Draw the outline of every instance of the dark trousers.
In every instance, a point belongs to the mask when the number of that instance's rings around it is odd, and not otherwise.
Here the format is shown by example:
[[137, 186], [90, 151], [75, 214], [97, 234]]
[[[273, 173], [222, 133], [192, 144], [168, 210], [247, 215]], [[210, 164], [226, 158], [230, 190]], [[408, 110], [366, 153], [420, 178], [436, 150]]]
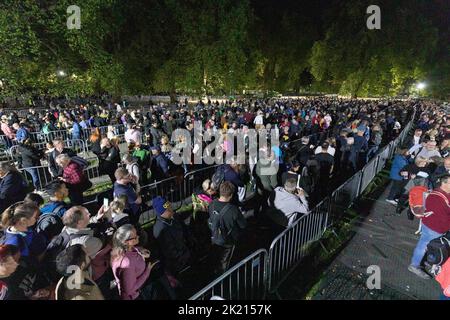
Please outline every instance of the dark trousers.
[[218, 276], [222, 274], [228, 269], [235, 249], [235, 245], [230, 245], [222, 246], [214, 245], [213, 250], [214, 253], [215, 251], [215, 272]]
[[146, 282], [142, 287], [140, 291], [140, 295], [138, 296], [137, 300], [177, 300], [177, 295], [174, 289], [172, 288], [167, 276], [162, 267], [159, 263], [155, 265]]
[[393, 180], [393, 183], [388, 196], [387, 199], [389, 200], [393, 200], [399, 197], [401, 194], [408, 180]]
[[69, 189], [69, 196], [71, 203], [71, 205], [82, 205], [84, 201], [83, 195], [83, 191], [79, 190], [80, 189], [80, 185], [74, 185], [73, 187]]

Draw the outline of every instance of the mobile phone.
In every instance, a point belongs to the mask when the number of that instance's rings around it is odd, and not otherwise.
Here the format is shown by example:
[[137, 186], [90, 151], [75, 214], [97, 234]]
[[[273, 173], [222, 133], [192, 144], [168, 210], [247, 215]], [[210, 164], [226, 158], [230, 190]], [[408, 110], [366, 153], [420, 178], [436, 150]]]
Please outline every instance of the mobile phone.
[[105, 209], [109, 206], [109, 199], [108, 198], [104, 198], [103, 201], [103, 205]]

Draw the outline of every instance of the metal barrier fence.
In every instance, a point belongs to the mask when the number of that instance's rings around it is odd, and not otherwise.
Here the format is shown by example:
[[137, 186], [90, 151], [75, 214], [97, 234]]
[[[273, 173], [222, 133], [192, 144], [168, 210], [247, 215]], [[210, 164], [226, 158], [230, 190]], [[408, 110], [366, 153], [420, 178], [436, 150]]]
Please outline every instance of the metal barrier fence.
[[144, 201], [151, 209], [146, 211], [141, 215], [141, 219], [140, 223], [142, 224], [151, 220], [156, 217], [152, 204], [152, 199], [158, 196], [162, 196], [172, 203], [172, 208], [175, 210], [179, 209], [182, 205], [184, 200], [184, 194], [182, 186], [182, 181], [183, 177], [178, 177], [174, 176], [148, 185], [142, 186], [140, 193]]
[[[332, 193], [331, 198], [328, 197], [321, 202], [312, 210], [310, 214], [302, 216], [301, 218], [275, 238], [272, 243], [269, 250], [269, 256], [267, 262], [267, 278], [268, 284], [264, 287], [271, 293], [276, 293], [278, 288], [298, 265], [306, 255], [311, 244], [321, 238], [327, 229], [332, 226], [342, 218], [343, 212], [351, 206], [354, 201], [366, 188], [372, 179], [383, 169], [387, 162], [392, 156], [399, 143], [403, 143], [409, 132], [412, 127], [416, 114], [415, 109], [412, 118], [412, 119], [397, 138], [382, 149], [377, 156], [368, 163], [362, 170], [358, 172]], [[227, 272], [191, 298], [192, 299], [204, 298], [209, 295], [219, 294], [212, 290], [218, 284], [222, 288], [225, 280], [229, 280], [229, 288], [227, 293], [227, 297], [233, 299], [238, 299], [233, 296], [233, 289], [236, 285], [229, 276], [235, 269], [232, 269]], [[261, 249], [249, 256], [251, 257], [265, 250]], [[245, 259], [238, 266], [244, 264], [249, 260]]]
[[[78, 140], [74, 139], [73, 135], [70, 131], [65, 129], [60, 130], [52, 131], [45, 133], [41, 131], [29, 132], [29, 136], [37, 143], [44, 143], [52, 141], [56, 139], [69, 140]], [[98, 129], [102, 135], [107, 135], [109, 128], [116, 135], [124, 134], [126, 130], [125, 126], [122, 124], [116, 124], [118, 125], [113, 125], [98, 127], [90, 127], [81, 129], [79, 138], [87, 142], [94, 129]], [[7, 145], [7, 139], [5, 135], [0, 135], [0, 144]], [[11, 141], [12, 145], [17, 145], [17, 142]]]
[[[23, 175], [30, 184], [32, 184], [39, 189], [43, 189], [50, 183], [56, 179], [50, 174], [48, 165], [44, 166], [37, 166], [35, 167], [21, 168], [17, 170], [23, 174]], [[92, 179], [100, 177], [98, 164], [99, 164], [97, 157], [92, 157], [85, 160], [88, 161], [89, 165], [85, 170], [86, 175], [90, 179]], [[35, 177], [35, 181], [33, 181], [33, 174]]]
[[260, 300], [265, 298], [267, 278], [268, 255], [267, 251], [263, 249], [259, 249], [230, 269], [218, 278], [189, 299], [190, 300], [207, 300], [214, 296], [219, 296], [226, 300]]
[[362, 173], [363, 172], [359, 171], [333, 192], [331, 196], [330, 207], [330, 211], [328, 217], [327, 224], [327, 228], [331, 228], [338, 222], [339, 222], [344, 215], [346, 209], [350, 208], [354, 200], [359, 197], [360, 193], [361, 181]]
[[377, 156], [367, 163], [361, 171], [362, 172], [361, 185], [360, 190], [361, 190], [360, 194], [363, 192], [374, 178], [378, 172], [376, 171], [377, 169], [377, 165], [379, 157], [380, 156]]
[[190, 196], [195, 192], [197, 187], [202, 185], [203, 181], [206, 179], [211, 179], [212, 176], [216, 170], [219, 165], [213, 165], [208, 167], [207, 167], [187, 173], [184, 177], [184, 190], [186, 197], [190, 199]]
[[326, 229], [326, 224], [329, 208], [329, 197], [320, 203], [308, 214], [303, 216], [290, 227], [284, 231], [274, 239], [269, 250], [268, 275], [268, 292], [275, 293], [279, 286], [292, 272], [306, 255], [311, 244], [321, 238]]
[[176, 176], [146, 185], [141, 187], [141, 194], [145, 202], [151, 209], [146, 211], [142, 214], [140, 223], [145, 223], [154, 218], [155, 216], [151, 202], [154, 197], [163, 196], [172, 203], [172, 208], [177, 211], [182, 205], [191, 201], [191, 196], [196, 190], [194, 189], [206, 179], [211, 178], [216, 169], [220, 165], [215, 165], [189, 172], [184, 176]]
[[[77, 140], [64, 140], [64, 146], [68, 148], [70, 148], [77, 153], [86, 153], [89, 151], [85, 143], [85, 141], [79, 139]], [[15, 145], [10, 148], [7, 152], [8, 157], [13, 161], [17, 161], [19, 157], [19, 145]], [[42, 150], [46, 149], [46, 142], [37, 142], [39, 143], [34, 143], [33, 146], [38, 149]]]

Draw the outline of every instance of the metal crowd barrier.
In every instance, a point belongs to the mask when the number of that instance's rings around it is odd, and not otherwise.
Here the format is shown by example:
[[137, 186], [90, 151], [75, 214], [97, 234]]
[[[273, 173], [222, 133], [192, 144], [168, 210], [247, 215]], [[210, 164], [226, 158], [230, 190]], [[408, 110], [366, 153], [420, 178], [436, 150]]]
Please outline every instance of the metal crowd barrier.
[[156, 217], [152, 204], [152, 199], [158, 196], [162, 196], [166, 198], [166, 200], [170, 201], [174, 210], [178, 210], [182, 206], [184, 198], [182, 183], [179, 177], [174, 176], [151, 184], [146, 185], [141, 187], [140, 193], [144, 201], [151, 209], [145, 212], [141, 215], [141, 219], [140, 223], [142, 224], [151, 220]]
[[207, 167], [190, 172], [186, 173], [184, 177], [184, 190], [186, 199], [190, 199], [191, 195], [195, 192], [198, 187], [202, 185], [203, 181], [207, 179], [211, 179], [212, 176], [216, 170], [219, 165], [214, 165]]
[[[17, 171], [21, 172], [29, 183], [32, 184], [32, 176], [30, 171], [34, 171], [38, 178], [38, 185], [39, 189], [43, 189], [50, 183], [56, 179], [51, 176], [48, 165], [43, 166], [37, 166], [35, 167], [21, 168]], [[92, 179], [100, 177], [98, 164], [99, 164], [97, 157], [92, 157], [85, 160], [89, 162], [89, 166], [84, 170], [89, 179]]]
[[[382, 149], [379, 154], [366, 165], [362, 170], [358, 172], [332, 193], [331, 197], [323, 200], [307, 215], [303, 216], [274, 239], [270, 247], [267, 263], [267, 286], [262, 286], [272, 293], [276, 293], [278, 288], [298, 265], [307, 254], [311, 244], [322, 237], [325, 231], [341, 219], [345, 210], [349, 208], [365, 189], [370, 182], [384, 167], [393, 154], [399, 143], [403, 142], [412, 127], [416, 113], [415, 109], [412, 119], [397, 138]], [[247, 263], [249, 258], [247, 258], [191, 298], [192, 300], [209, 297], [215, 294], [236, 300], [241, 297], [234, 292], [239, 279], [233, 280], [230, 276], [238, 267]], [[228, 292], [223, 290], [225, 281], [228, 281]], [[265, 250], [261, 249], [249, 256], [253, 257]], [[214, 290], [215, 286], [220, 286], [220, 291]], [[266, 292], [261, 292], [261, 293], [264, 297]]]
[[219, 296], [226, 300], [260, 300], [265, 299], [267, 278], [268, 254], [265, 249], [259, 249], [234, 266], [189, 299], [190, 300], [208, 300], [214, 296]]
[[[89, 151], [85, 143], [85, 141], [79, 139], [75, 140], [63, 140], [65, 147], [70, 148], [77, 153], [86, 153]], [[17, 161], [19, 154], [19, 150], [18, 152], [19, 146], [17, 145], [13, 145], [7, 152], [8, 156], [10, 157], [12, 161]], [[33, 144], [35, 148], [43, 150], [46, 149], [46, 142], [38, 142]]]
[[338, 222], [339, 222], [344, 215], [346, 210], [351, 207], [352, 203], [359, 197], [360, 193], [361, 181], [362, 173], [363, 172], [359, 171], [332, 193], [331, 197], [330, 206], [330, 210], [327, 222], [327, 228], [331, 228]]
[[30, 184], [33, 185], [32, 176], [29, 171], [34, 171], [37, 176], [38, 179], [37, 184], [38, 182], [37, 188], [42, 189], [55, 179], [52, 177], [48, 169], [48, 166], [36, 166], [38, 167], [34, 167], [24, 168], [18, 169]]
[[269, 250], [268, 275], [268, 291], [272, 293], [276, 292], [278, 288], [298, 265], [307, 254], [310, 244], [320, 239], [325, 231], [329, 207], [329, 197], [320, 203], [308, 214], [303, 216], [274, 239]]
[[367, 187], [374, 178], [378, 172], [376, 171], [377, 169], [377, 165], [379, 157], [380, 156], [377, 156], [367, 163], [363, 169], [362, 168], [361, 189], [360, 187], [361, 193], [367, 188]]

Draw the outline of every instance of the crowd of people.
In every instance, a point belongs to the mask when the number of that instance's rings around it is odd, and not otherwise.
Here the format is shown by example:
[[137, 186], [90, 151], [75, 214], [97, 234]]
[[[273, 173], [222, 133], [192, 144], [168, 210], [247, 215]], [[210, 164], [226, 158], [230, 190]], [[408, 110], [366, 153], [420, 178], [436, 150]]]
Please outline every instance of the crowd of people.
[[[275, 235], [309, 212], [311, 208], [376, 155], [381, 146], [396, 138], [416, 110], [421, 116], [416, 133], [406, 148], [395, 157], [391, 177], [394, 181], [389, 201], [400, 208], [400, 197], [407, 183], [404, 172], [413, 180], [422, 170], [420, 159], [432, 159], [437, 166], [428, 168], [432, 186], [442, 185], [441, 173], [448, 172], [449, 120], [432, 102], [403, 101], [356, 100], [317, 97], [298, 99], [241, 100], [191, 105], [180, 103], [174, 106], [155, 105], [145, 108], [124, 108], [117, 104], [60, 105], [38, 111], [32, 109], [23, 119], [14, 112], [0, 112], [2, 136], [6, 149], [18, 143], [22, 160], [20, 164], [32, 177], [32, 187], [11, 161], [0, 162], [0, 201], [2, 236], [0, 240], [0, 299], [121, 299], [128, 300], [177, 299], [181, 275], [186, 268], [198, 266], [201, 254], [207, 252], [211, 276], [222, 274], [229, 266], [244, 234], [254, 221], [271, 229]], [[194, 121], [201, 121], [205, 132], [219, 132], [219, 149], [230, 161], [219, 166], [192, 194], [192, 224], [178, 214], [165, 193], [148, 199], [144, 191], [146, 185], [172, 177], [178, 177], [208, 165], [191, 163], [175, 164], [172, 156], [182, 145], [191, 144], [193, 159], [200, 148], [194, 136]], [[66, 147], [56, 133], [69, 130], [71, 139], [89, 140], [89, 150], [99, 158], [99, 171], [111, 180], [111, 200], [103, 203], [94, 211], [84, 204], [84, 192], [93, 185], [85, 173], [87, 162], [76, 151]], [[250, 159], [248, 139], [243, 162], [230, 138], [252, 130], [273, 129], [279, 132], [279, 145], [256, 146], [262, 158]], [[34, 171], [44, 158], [53, 182], [45, 186], [46, 200], [39, 189], [38, 176]], [[142, 213], [151, 208], [156, 217], [150, 229], [143, 228], [140, 222]], [[191, 133], [191, 139], [172, 140], [172, 132], [181, 127]], [[46, 149], [38, 149], [33, 132], [40, 132], [47, 143]], [[411, 154], [415, 157], [416, 167], [406, 167], [411, 161]], [[266, 169], [276, 163], [276, 172]], [[117, 132], [118, 124], [124, 127], [123, 133]], [[441, 165], [437, 158], [445, 158]], [[121, 142], [126, 148], [121, 153]]]
[[[414, 250], [408, 270], [423, 279], [430, 279], [436, 275], [427, 259], [427, 247], [433, 239], [438, 239], [445, 235], [450, 229], [450, 118], [449, 111], [430, 105], [417, 109], [420, 111], [413, 135], [408, 138], [404, 144], [399, 147], [393, 161], [390, 172], [390, 178], [392, 182], [386, 201], [396, 207], [396, 214], [401, 215], [406, 209], [409, 220], [420, 219], [419, 230], [415, 233], [420, 233], [420, 238]], [[441, 261], [440, 272], [435, 279], [442, 285], [444, 299], [450, 299], [448, 275], [450, 265]]]

